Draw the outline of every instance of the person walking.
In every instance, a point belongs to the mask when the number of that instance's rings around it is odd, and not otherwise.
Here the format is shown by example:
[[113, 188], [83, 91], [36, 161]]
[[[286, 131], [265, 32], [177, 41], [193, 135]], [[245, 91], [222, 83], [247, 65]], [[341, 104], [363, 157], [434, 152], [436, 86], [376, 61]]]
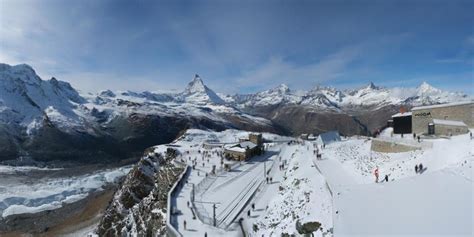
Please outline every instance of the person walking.
[[184, 225], [184, 229], [187, 230], [186, 225], [186, 223], [187, 225], [186, 220], [184, 220], [183, 225]]

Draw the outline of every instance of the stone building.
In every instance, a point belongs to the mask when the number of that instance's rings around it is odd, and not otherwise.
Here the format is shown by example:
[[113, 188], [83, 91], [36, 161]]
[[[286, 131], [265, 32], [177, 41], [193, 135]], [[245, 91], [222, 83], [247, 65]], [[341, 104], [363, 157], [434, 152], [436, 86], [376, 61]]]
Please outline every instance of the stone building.
[[467, 126], [464, 122], [460, 121], [447, 120], [433, 119], [433, 123], [429, 124], [429, 127], [428, 132], [432, 134], [439, 135], [444, 135], [448, 136], [455, 135], [464, 134], [469, 132], [469, 130]]
[[259, 134], [255, 133], [251, 133], [250, 135], [249, 133], [249, 141], [254, 143], [255, 144], [260, 147], [263, 145], [263, 141], [262, 134], [258, 133]]
[[412, 132], [418, 134], [454, 135], [466, 133], [468, 132], [468, 128], [474, 128], [474, 102], [470, 101], [471, 102], [461, 102], [428, 106], [416, 107], [412, 108]]
[[262, 153], [263, 141], [261, 134], [249, 134], [248, 140], [243, 139], [239, 139], [240, 142], [236, 144], [228, 145], [224, 147], [224, 156], [228, 159], [243, 161], [248, 159], [256, 155], [260, 155]]

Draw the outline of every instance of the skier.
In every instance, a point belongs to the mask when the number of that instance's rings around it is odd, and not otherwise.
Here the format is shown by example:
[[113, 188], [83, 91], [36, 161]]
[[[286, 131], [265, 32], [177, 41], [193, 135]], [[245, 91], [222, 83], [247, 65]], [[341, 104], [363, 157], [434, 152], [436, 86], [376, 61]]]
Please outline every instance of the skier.
[[385, 182], [388, 182], [388, 175], [385, 175]]
[[251, 211], [249, 210], [248, 209], [247, 216], [250, 217], [250, 215]]
[[374, 170], [374, 174], [376, 179], [376, 183], [378, 183], [379, 173], [378, 167]]
[[207, 237], [207, 233], [206, 231], [204, 237]]
[[420, 143], [420, 136], [416, 137], [418, 138], [418, 143]]
[[413, 138], [415, 141], [416, 137], [416, 133], [413, 133]]
[[186, 231], [186, 223], [185, 219], [183, 223], [184, 224], [184, 228]]
[[255, 210], [255, 204], [253, 202], [252, 204], [251, 207], [252, 205], [252, 210]]
[[420, 173], [423, 172], [423, 166], [420, 162], [419, 167], [419, 171]]
[[419, 172], [419, 168], [418, 165], [415, 165], [415, 172], [418, 173]]

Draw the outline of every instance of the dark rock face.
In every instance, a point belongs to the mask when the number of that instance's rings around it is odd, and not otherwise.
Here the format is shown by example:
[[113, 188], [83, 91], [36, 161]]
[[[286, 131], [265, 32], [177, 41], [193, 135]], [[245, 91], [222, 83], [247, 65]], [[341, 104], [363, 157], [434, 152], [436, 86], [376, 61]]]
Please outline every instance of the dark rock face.
[[346, 112], [339, 112], [327, 110], [319, 110], [313, 107], [298, 105], [282, 105], [280, 106], [273, 106], [253, 108], [246, 112], [269, 119], [274, 123], [274, 126], [280, 134], [293, 135], [298, 135], [304, 133], [309, 133], [318, 134], [332, 130], [337, 130], [344, 135], [372, 135], [376, 130], [385, 126], [389, 118], [397, 111], [398, 107], [392, 106], [388, 106], [380, 108], [361, 108], [350, 110]]
[[132, 113], [126, 117], [119, 116], [106, 123], [91, 124], [88, 129], [93, 130], [95, 136], [82, 130], [65, 131], [51, 123], [45, 115], [42, 126], [31, 135], [26, 135], [25, 132], [15, 134], [9, 131], [21, 131], [21, 128], [14, 129], [0, 125], [0, 161], [14, 159], [22, 155], [30, 157], [34, 160], [48, 162], [56, 160], [85, 163], [104, 163], [134, 157], [139, 157], [146, 148], [154, 145], [167, 143], [171, 142], [189, 128], [210, 129], [220, 131], [230, 128], [259, 131], [278, 132], [271, 124], [264, 126], [258, 125], [250, 121], [241, 120], [237, 117], [226, 123], [201, 117], [180, 117], [164, 116], [149, 114]]
[[135, 233], [139, 236], [162, 236], [166, 235], [166, 214], [161, 214], [167, 212], [167, 195], [173, 185], [185, 169], [184, 167], [176, 165], [172, 161], [178, 154], [176, 150], [168, 149], [165, 155], [148, 150], [145, 155], [131, 171], [126, 177], [122, 186], [116, 193], [100, 222], [98, 228], [98, 232], [99, 236], [122, 236], [125, 234]]

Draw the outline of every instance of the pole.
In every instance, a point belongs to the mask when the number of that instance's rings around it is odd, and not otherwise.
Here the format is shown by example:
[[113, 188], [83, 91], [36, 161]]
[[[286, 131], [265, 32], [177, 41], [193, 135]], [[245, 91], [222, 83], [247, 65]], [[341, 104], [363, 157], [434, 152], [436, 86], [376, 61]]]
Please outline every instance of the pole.
[[195, 199], [195, 185], [196, 184], [192, 183], [192, 199], [193, 203]]
[[215, 228], [216, 226], [216, 206], [214, 202], [213, 207], [213, 224]]

